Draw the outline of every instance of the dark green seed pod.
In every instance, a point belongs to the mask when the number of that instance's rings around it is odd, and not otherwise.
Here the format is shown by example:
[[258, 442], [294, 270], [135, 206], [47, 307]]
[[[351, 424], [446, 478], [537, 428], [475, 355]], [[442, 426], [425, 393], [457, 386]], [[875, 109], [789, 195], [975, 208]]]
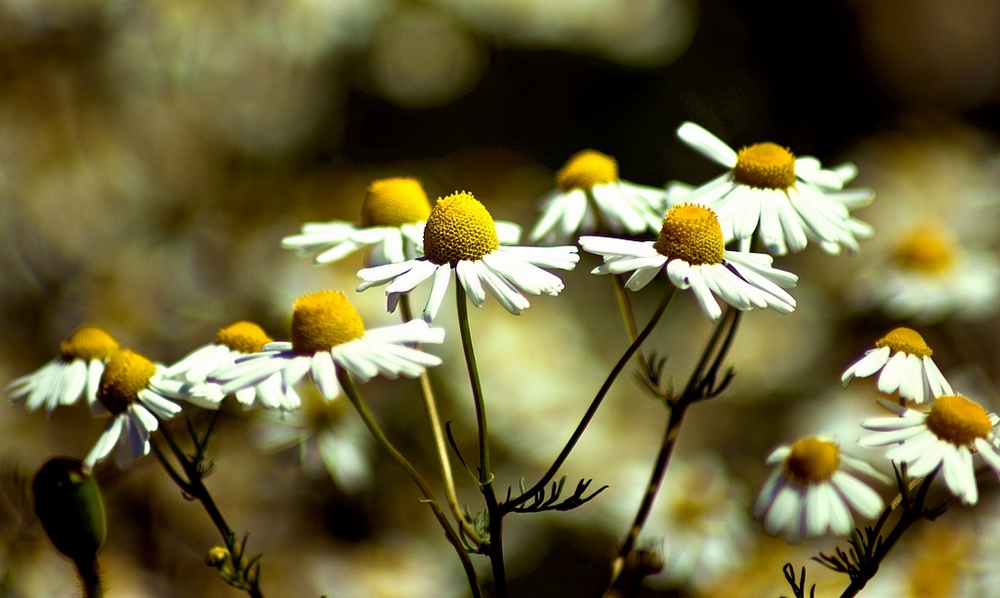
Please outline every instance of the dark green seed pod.
[[34, 510], [49, 538], [58, 550], [79, 565], [93, 563], [106, 537], [106, 517], [100, 490], [89, 469], [78, 459], [63, 457], [49, 459], [35, 474], [32, 483]]

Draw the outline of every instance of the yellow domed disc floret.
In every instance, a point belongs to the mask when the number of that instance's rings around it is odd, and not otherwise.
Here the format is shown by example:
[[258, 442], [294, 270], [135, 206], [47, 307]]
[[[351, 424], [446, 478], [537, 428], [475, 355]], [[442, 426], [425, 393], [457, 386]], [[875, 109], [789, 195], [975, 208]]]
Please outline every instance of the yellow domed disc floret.
[[733, 169], [733, 178], [738, 183], [759, 188], [786, 190], [795, 183], [795, 156], [790, 150], [771, 142], [763, 142], [744, 147], [738, 151], [737, 162]]
[[927, 416], [926, 421], [927, 427], [939, 438], [958, 446], [969, 446], [976, 438], [986, 438], [992, 430], [992, 425], [988, 414], [981, 406], [961, 395], [948, 395], [937, 398]]
[[657, 240], [653, 246], [659, 253], [671, 259], [680, 259], [693, 265], [722, 263], [725, 252], [724, 240], [721, 227], [717, 217], [713, 211], [703, 206], [691, 204], [684, 204], [671, 208], [667, 213]]
[[272, 338], [268, 336], [260, 326], [252, 322], [246, 321], [240, 321], [218, 330], [216, 337], [216, 343], [238, 352], [246, 354], [259, 352], [265, 344], [272, 342]]
[[362, 227], [381, 226], [398, 227], [402, 225], [425, 221], [432, 210], [426, 193], [418, 180], [407, 177], [393, 177], [373, 180], [368, 188], [361, 210], [361, 223]]
[[901, 352], [919, 357], [930, 357], [933, 353], [932, 349], [928, 346], [921, 335], [912, 329], [901, 327], [893, 330], [875, 343], [875, 346], [879, 348], [887, 346], [894, 352]]
[[424, 253], [426, 258], [433, 263], [439, 265], [449, 264], [454, 265], [463, 260], [475, 261], [499, 248], [499, 242], [493, 218], [482, 204], [468, 192], [458, 192], [438, 200], [428, 218], [424, 234]]
[[365, 329], [362, 319], [357, 311], [342, 292], [325, 290], [299, 297], [293, 305], [293, 313], [291, 339], [293, 350], [301, 354], [312, 354], [322, 351], [328, 351], [338, 345], [360, 338], [364, 335]]
[[107, 362], [99, 384], [97, 399], [111, 414], [117, 415], [127, 410], [129, 406], [137, 400], [139, 392], [147, 387], [156, 370], [155, 365], [147, 358], [129, 349], [123, 349], [118, 352]]
[[838, 445], [832, 442], [821, 438], [810, 437], [801, 439], [794, 443], [789, 454], [784, 463], [784, 467], [789, 477], [796, 482], [806, 485], [812, 485], [830, 480], [839, 468], [840, 464], [840, 453]]
[[70, 361], [74, 359], [89, 360], [106, 360], [121, 348], [119, 342], [105, 330], [101, 327], [90, 325], [83, 325], [76, 329], [68, 339], [60, 344], [60, 355], [63, 360]]
[[619, 177], [617, 161], [613, 158], [595, 150], [587, 149], [574, 154], [556, 174], [557, 185], [561, 190], [566, 191], [576, 188], [588, 191], [596, 185], [618, 181]]
[[903, 269], [928, 274], [943, 274], [951, 270], [956, 260], [957, 250], [955, 240], [944, 230], [937, 226], [929, 224], [924, 224], [916, 227], [903, 237], [896, 246], [893, 252], [893, 257], [897, 265]]

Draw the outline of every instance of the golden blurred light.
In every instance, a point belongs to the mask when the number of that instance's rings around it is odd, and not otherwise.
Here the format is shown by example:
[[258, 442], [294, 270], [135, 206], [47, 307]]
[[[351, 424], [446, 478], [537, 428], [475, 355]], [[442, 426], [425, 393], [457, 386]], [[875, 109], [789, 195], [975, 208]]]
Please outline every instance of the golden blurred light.
[[437, 11], [424, 9], [403, 9], [382, 23], [375, 35], [369, 57], [370, 74], [377, 94], [399, 105], [414, 108], [444, 105], [464, 95], [477, 83], [485, 67], [485, 53], [475, 39], [450, 19]]

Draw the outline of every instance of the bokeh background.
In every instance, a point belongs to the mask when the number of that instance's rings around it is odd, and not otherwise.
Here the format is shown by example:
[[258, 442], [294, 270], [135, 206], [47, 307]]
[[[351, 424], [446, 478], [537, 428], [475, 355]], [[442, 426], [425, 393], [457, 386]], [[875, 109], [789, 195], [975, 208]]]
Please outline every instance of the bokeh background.
[[[362, 255], [320, 269], [278, 247], [280, 239], [311, 220], [356, 219], [368, 182], [381, 176], [417, 176], [433, 197], [470, 190], [498, 217], [530, 227], [557, 168], [576, 151], [592, 147], [618, 158], [622, 179], [658, 187], [676, 179], [697, 185], [719, 169], [677, 141], [672, 133], [684, 119], [700, 123], [734, 146], [770, 139], [831, 164], [853, 160], [878, 199], [856, 215], [877, 230], [858, 256], [828, 256], [814, 247], [777, 263], [800, 275], [795, 315], [752, 312], [745, 319], [731, 357], [738, 377], [724, 397], [692, 409], [643, 545], [676, 552], [718, 535], [720, 547], [688, 576], [655, 575], [636, 593], [643, 596], [789, 596], [780, 565], [805, 565], [819, 595], [837, 595], [847, 583], [808, 558], [837, 544], [832, 537], [792, 546], [766, 536], [749, 512], [771, 449], [806, 434], [830, 433], [855, 455], [853, 444], [864, 418], [878, 414], [873, 385], [865, 379], [841, 390], [839, 373], [878, 338], [902, 321], [924, 334], [956, 389], [998, 409], [997, 286], [989, 287], [982, 305], [912, 321], [878, 308], [879, 280], [907, 226], [924, 221], [948, 226], [959, 246], [997, 263], [1000, 105], [1000, 5], [992, 0], [839, 0], [807, 3], [700, 0], [0, 0], [0, 382], [28, 373], [55, 356], [59, 344], [82, 322], [102, 324], [126, 345], [167, 364], [212, 339], [218, 328], [238, 319], [255, 319], [276, 338], [286, 337], [293, 298], [324, 287], [352, 291]], [[234, 529], [250, 532], [250, 550], [264, 553], [262, 587], [268, 596], [466, 596], [458, 562], [408, 478], [365, 437], [352, 413], [335, 406], [282, 422], [227, 406], [214, 443], [219, 469], [207, 482]], [[491, 301], [473, 316], [494, 433], [499, 487], [537, 478], [558, 451], [627, 342], [609, 281], [588, 275], [596, 260], [586, 255], [559, 297], [533, 299], [531, 308], [515, 319]], [[522, 596], [591, 595], [629, 524], [658, 446], [667, 414], [625, 374], [565, 470], [571, 485], [580, 477], [611, 486], [601, 497], [571, 514], [510, 517], [507, 543], [513, 592]], [[102, 560], [110, 596], [236, 596], [202, 560], [218, 537], [198, 505], [185, 501], [151, 457], [122, 472], [107, 462], [95, 470], [105, 493], [111, 528]], [[59, 409], [50, 417], [8, 405], [0, 418], [0, 596], [71, 596], [78, 592], [71, 564], [54, 551], [26, 506], [22, 484], [50, 455], [84, 456], [103, 428], [82, 406]], [[918, 525], [893, 554], [867, 596], [992, 596], [1000, 529], [995, 485], [984, 479], [984, 498], [974, 509], [955, 508], [934, 524]], [[414, 383], [377, 381], [364, 388], [390, 435], [437, 484], [430, 438]], [[681, 385], [711, 329], [687, 296], [676, 305], [650, 341]], [[474, 423], [453, 313], [446, 303], [442, 320], [451, 338], [433, 378], [460, 439], [474, 453]], [[312, 440], [327, 432], [355, 445], [365, 466], [352, 477], [331, 475], [316, 458], [315, 447], [267, 448], [277, 426], [293, 424]], [[351, 296], [371, 326], [394, 323], [379, 289]], [[475, 512], [481, 504], [470, 479], [456, 471], [461, 497]], [[662, 282], [635, 297], [641, 320], [658, 300]]]

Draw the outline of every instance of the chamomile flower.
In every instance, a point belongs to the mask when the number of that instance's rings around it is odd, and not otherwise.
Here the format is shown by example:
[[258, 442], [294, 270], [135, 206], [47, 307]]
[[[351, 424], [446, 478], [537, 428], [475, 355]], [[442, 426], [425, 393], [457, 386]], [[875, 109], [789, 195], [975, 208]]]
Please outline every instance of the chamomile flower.
[[251, 437], [256, 446], [268, 452], [297, 448], [302, 469], [309, 476], [316, 477], [325, 473], [331, 477], [339, 489], [348, 494], [355, 494], [369, 487], [373, 478], [370, 450], [372, 437], [361, 420], [346, 401], [327, 401], [316, 392], [305, 392], [303, 396], [303, 408], [294, 412], [265, 412], [253, 428]]
[[313, 261], [318, 266], [336, 261], [365, 246], [370, 246], [371, 250], [367, 260], [368, 266], [402, 262], [415, 256], [417, 247], [422, 243], [423, 228], [431, 209], [427, 196], [419, 181], [405, 177], [393, 177], [374, 180], [368, 188], [361, 210], [360, 225], [343, 221], [313, 222], [304, 225], [300, 234], [282, 238], [281, 247], [295, 250], [300, 256], [319, 251]]
[[863, 278], [873, 303], [879, 305], [888, 316], [895, 318], [911, 318], [918, 322], [933, 323], [951, 315], [972, 319], [980, 319], [996, 312], [1000, 305], [1000, 268], [995, 252], [963, 248], [953, 233], [942, 223], [922, 222], [906, 230], [898, 237], [887, 262], [872, 270]]
[[767, 465], [776, 467], [767, 479], [754, 505], [755, 516], [764, 520], [765, 531], [772, 535], [784, 534], [789, 543], [797, 543], [806, 537], [821, 536], [829, 532], [842, 536], [850, 534], [854, 528], [851, 510], [868, 519], [878, 516], [884, 505], [882, 498], [867, 485], [846, 471], [845, 467], [887, 483], [888, 479], [865, 462], [843, 454], [836, 442], [820, 437], [805, 437], [788, 446], [782, 446], [773, 451], [767, 460]]
[[781, 313], [792, 313], [796, 301], [783, 289], [793, 287], [797, 281], [797, 275], [770, 267], [774, 260], [768, 255], [725, 250], [722, 230], [714, 211], [700, 205], [685, 204], [671, 208], [667, 213], [656, 241], [638, 241], [596, 236], [585, 236], [578, 239], [582, 249], [603, 256], [604, 263], [591, 272], [595, 274], [621, 274], [633, 272], [626, 283], [627, 288], [636, 292], [644, 287], [663, 269], [673, 285], [681, 289], [691, 288], [706, 315], [714, 321], [723, 313], [714, 295], [740, 310], [769, 307]]
[[581, 231], [592, 232], [602, 227], [610, 232], [637, 235], [647, 231], [654, 232], [659, 229], [666, 203], [665, 190], [635, 184], [620, 180], [617, 161], [613, 158], [597, 151], [588, 149], [573, 155], [556, 175], [557, 188], [542, 199], [543, 214], [529, 235], [530, 240], [537, 241], [543, 238], [565, 240], [573, 238]]
[[475, 306], [481, 307], [486, 300], [486, 289], [511, 313], [517, 315], [530, 305], [521, 293], [557, 295], [564, 287], [562, 280], [542, 268], [573, 269], [579, 258], [576, 246], [538, 247], [501, 245], [500, 228], [483, 205], [468, 192], [458, 192], [437, 201], [428, 219], [424, 232], [423, 257], [405, 262], [360, 270], [357, 275], [364, 281], [358, 286], [358, 291], [385, 284], [389, 311], [394, 311], [400, 295], [407, 293], [426, 280], [433, 279], [430, 292], [422, 316], [428, 323], [435, 318], [448, 288], [453, 272]]
[[973, 463], [973, 453], [978, 453], [992, 469], [1000, 472], [1000, 454], [997, 447], [998, 439], [993, 430], [1000, 420], [995, 414], [989, 413], [980, 405], [961, 395], [951, 394], [936, 398], [928, 412], [920, 412], [882, 400], [881, 405], [899, 416], [869, 419], [861, 425], [876, 434], [860, 439], [863, 446], [894, 446], [886, 452], [886, 457], [896, 462], [908, 464], [908, 474], [913, 477], [926, 476], [939, 467], [945, 482], [951, 493], [967, 505], [975, 504], [979, 498]]
[[11, 402], [15, 404], [25, 403], [26, 409], [31, 412], [44, 405], [50, 415], [58, 405], [69, 406], [85, 397], [89, 406], [94, 409], [99, 382], [107, 360], [121, 348], [119, 342], [101, 327], [85, 325], [76, 329], [67, 340], [60, 343], [60, 355], [32, 373], [18, 378], [9, 383], [7, 387]]
[[687, 121], [677, 129], [677, 137], [706, 157], [727, 168], [727, 172], [685, 194], [683, 201], [703, 204], [715, 210], [726, 233], [747, 247], [755, 229], [767, 250], [780, 255], [806, 248], [809, 239], [816, 241], [829, 254], [839, 254], [843, 247], [853, 254], [859, 250], [858, 238], [868, 238], [874, 233], [870, 226], [850, 216], [849, 209], [866, 206], [875, 196], [870, 190], [843, 191], [843, 186], [856, 176], [858, 169], [849, 163], [825, 170], [816, 158], [805, 156], [797, 158], [790, 150], [771, 142], [758, 143], [735, 150], [699, 125]]
[[108, 361], [101, 376], [97, 396], [97, 405], [111, 417], [102, 434], [84, 460], [84, 464], [90, 467], [103, 460], [117, 445], [116, 462], [121, 469], [127, 467], [132, 460], [148, 453], [150, 449], [149, 434], [158, 429], [158, 419], [168, 419], [180, 412], [181, 407], [167, 397], [182, 396], [182, 383], [164, 379], [161, 368], [145, 357], [128, 349], [122, 349]]
[[841, 377], [845, 387], [856, 377], [867, 377], [881, 371], [878, 381], [878, 390], [889, 395], [898, 391], [900, 397], [921, 403], [946, 394], [952, 394], [952, 388], [931, 358], [933, 351], [926, 343], [921, 335], [912, 329], [901, 327], [893, 330], [875, 343], [875, 348], [867, 351], [863, 357], [848, 368]]
[[326, 400], [331, 400], [341, 393], [336, 373], [336, 367], [341, 367], [363, 383], [380, 374], [391, 379], [399, 376], [416, 377], [427, 367], [439, 365], [441, 358], [406, 345], [409, 343], [442, 343], [445, 330], [430, 327], [423, 320], [413, 320], [404, 324], [367, 330], [359, 314], [343, 293], [335, 291], [321, 291], [298, 298], [293, 305], [291, 342], [274, 342], [266, 344], [259, 352], [238, 357], [233, 365], [216, 370], [208, 379], [222, 385], [222, 393], [227, 394], [258, 385], [279, 374], [283, 404], [298, 407], [302, 402], [293, 387], [308, 374]]
[[[215, 342], [196, 349], [168, 368], [164, 373], [166, 377], [180, 379], [193, 385], [190, 392], [199, 394], [206, 400], [218, 403], [226, 396], [219, 385], [209, 381], [209, 377], [216, 371], [233, 365], [238, 357], [260, 352], [264, 346], [273, 341], [258, 324], [246, 321], [239, 321], [217, 331]], [[296, 409], [300, 405], [295, 398], [283, 392], [280, 373], [276, 373], [256, 384], [236, 390], [233, 394], [239, 403], [248, 409], [258, 404], [266, 408], [287, 410]]]

